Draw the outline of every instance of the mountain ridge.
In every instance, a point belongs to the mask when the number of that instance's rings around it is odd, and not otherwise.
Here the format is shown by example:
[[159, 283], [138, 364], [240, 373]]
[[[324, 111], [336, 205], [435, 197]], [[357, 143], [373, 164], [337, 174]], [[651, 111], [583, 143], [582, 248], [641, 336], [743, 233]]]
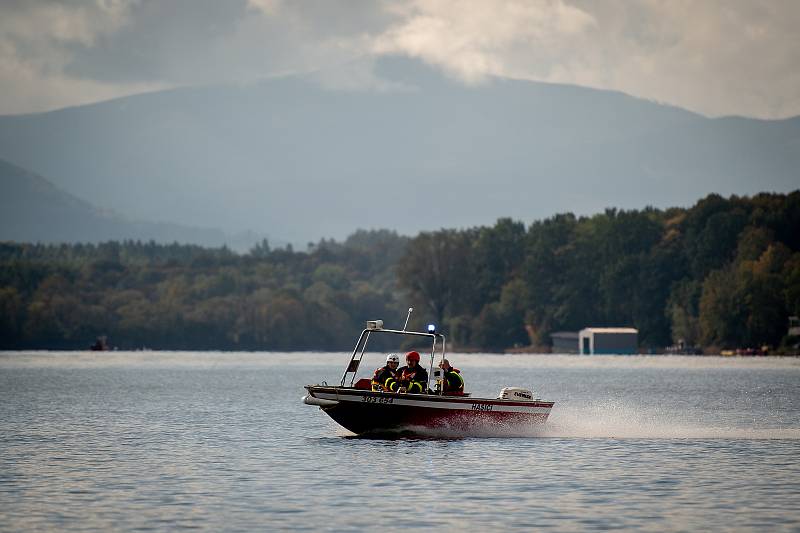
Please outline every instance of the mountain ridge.
[[[239, 240], [243, 237], [233, 238], [218, 230], [207, 228], [194, 228], [163, 222], [146, 222], [131, 220], [108, 209], [101, 208], [60, 189], [43, 177], [4, 160], [0, 159], [0, 185], [4, 193], [0, 199], [0, 241], [58, 243], [99, 242], [113, 240], [133, 240], [152, 241], [160, 243], [189, 242], [214, 247], [226, 245], [242, 248]], [[253, 235], [249, 246], [260, 237]]]
[[729, 117], [713, 118], [613, 91], [497, 78], [476, 86], [465, 86], [411, 60], [378, 62], [375, 70], [380, 79], [417, 88], [409, 91], [354, 91], [325, 89], [317, 80], [301, 75], [271, 79], [256, 84], [169, 89], [38, 114], [0, 117], [0, 157], [52, 179], [61, 189], [139, 220], [165, 220], [190, 226], [211, 225], [226, 231], [257, 230], [299, 244], [325, 237], [342, 238], [360, 227], [390, 227], [406, 235], [438, 227], [464, 227], [487, 224], [503, 216], [529, 221], [566, 211], [589, 215], [606, 207], [685, 206], [711, 192], [745, 195], [767, 190], [787, 192], [798, 186], [800, 117], [778, 121]]

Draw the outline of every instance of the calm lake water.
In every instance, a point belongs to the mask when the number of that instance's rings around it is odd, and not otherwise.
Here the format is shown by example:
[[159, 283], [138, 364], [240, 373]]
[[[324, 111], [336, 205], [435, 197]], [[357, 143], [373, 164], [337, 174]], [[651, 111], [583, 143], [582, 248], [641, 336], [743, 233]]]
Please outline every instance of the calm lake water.
[[[502, 386], [523, 386], [556, 403], [547, 424], [527, 437], [375, 440], [352, 438], [317, 408], [301, 404], [304, 383], [338, 382], [349, 355], [297, 353], [35, 353], [0, 353], [0, 530], [160, 531], [186, 529], [241, 531], [266, 530], [332, 530], [341, 531], [435, 529], [444, 530], [588, 530], [618, 528], [658, 531], [800, 531], [800, 360], [792, 358], [734, 358], [607, 356], [452, 355], [474, 394], [496, 396]], [[379, 366], [380, 356], [373, 356], [369, 370]]]

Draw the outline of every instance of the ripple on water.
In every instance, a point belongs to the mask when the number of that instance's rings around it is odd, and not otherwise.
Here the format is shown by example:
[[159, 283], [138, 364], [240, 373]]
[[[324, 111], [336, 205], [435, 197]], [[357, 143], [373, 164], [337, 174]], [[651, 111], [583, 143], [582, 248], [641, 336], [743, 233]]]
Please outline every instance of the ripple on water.
[[464, 356], [462, 367], [472, 389], [488, 395], [502, 385], [527, 385], [556, 403], [549, 423], [526, 438], [434, 438], [354, 439], [318, 410], [299, 403], [302, 384], [338, 379], [342, 357], [301, 354], [153, 354], [147, 356], [45, 355], [0, 355], [0, 529], [106, 531], [199, 529], [237, 531], [260, 529], [356, 531], [375, 528], [380, 516], [389, 516], [390, 529], [557, 529], [739, 530], [798, 529], [800, 492], [800, 365], [760, 359], [757, 364], [681, 358], [503, 358]]

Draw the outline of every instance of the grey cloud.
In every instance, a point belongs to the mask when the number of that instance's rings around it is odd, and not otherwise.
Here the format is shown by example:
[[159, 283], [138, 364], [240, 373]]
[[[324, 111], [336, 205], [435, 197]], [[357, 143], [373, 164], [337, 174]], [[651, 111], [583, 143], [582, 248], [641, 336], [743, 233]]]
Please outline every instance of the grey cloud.
[[130, 82], [153, 81], [182, 82], [190, 81], [206, 69], [214, 69], [213, 65], [208, 65], [208, 52], [220, 43], [231, 38], [241, 20], [246, 14], [246, 1], [220, 2], [213, 0], [174, 0], [169, 2], [144, 1], [132, 7], [127, 24], [117, 32], [102, 36], [91, 47], [76, 43], [69, 46], [73, 59], [65, 68], [67, 75], [107, 82]]
[[[684, 107], [709, 115], [736, 114], [774, 118], [800, 114], [800, 39], [800, 2], [786, 0], [758, 3], [747, 0], [666, 1], [592, 0], [329, 0], [302, 1], [276, 0], [98, 0], [94, 3], [81, 0], [7, 0], [0, 5], [0, 113], [39, 110], [155, 88], [194, 84], [240, 82], [293, 72], [320, 72], [319, 79], [332, 88], [383, 90], [388, 86], [367, 68], [369, 57], [395, 53], [417, 58], [471, 84], [493, 75], [607, 88]], [[326, 67], [348, 65], [357, 58], [367, 58], [353, 73], [323, 74]]]
[[410, 54], [471, 81], [487, 74], [583, 85], [616, 90], [676, 105], [710, 115], [738, 114], [774, 118], [800, 114], [800, 41], [796, 34], [800, 21], [800, 3], [787, 1], [758, 4], [747, 0], [668, 1], [646, 0], [636, 3], [625, 0], [608, 0], [603, 2], [552, 0], [537, 2], [510, 0], [504, 2], [417, 0], [412, 2], [406, 18], [378, 38], [378, 49]]
[[142, 2], [131, 9], [127, 24], [117, 32], [104, 36], [91, 46], [73, 44], [70, 50], [74, 59], [65, 67], [68, 75], [112, 82], [147, 82], [158, 81], [180, 84], [239, 81], [299, 70], [323, 67], [326, 61], [350, 59], [358, 54], [347, 46], [336, 46], [338, 38], [347, 43], [355, 41], [353, 36], [381, 22], [386, 15], [375, 2], [330, 2], [277, 3], [271, 13], [263, 13], [252, 7], [244, 0], [233, 2], [220, 2], [213, 0], [177, 0], [162, 2], [152, 1]]

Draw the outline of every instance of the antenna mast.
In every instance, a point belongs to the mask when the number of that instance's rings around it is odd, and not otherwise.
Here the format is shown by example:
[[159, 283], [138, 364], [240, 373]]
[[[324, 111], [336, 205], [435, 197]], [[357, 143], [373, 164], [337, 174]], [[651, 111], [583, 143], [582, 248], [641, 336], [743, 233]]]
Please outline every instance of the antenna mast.
[[406, 320], [402, 331], [404, 331], [405, 332], [411, 315], [413, 311], [413, 307], [408, 308], [408, 312]]

